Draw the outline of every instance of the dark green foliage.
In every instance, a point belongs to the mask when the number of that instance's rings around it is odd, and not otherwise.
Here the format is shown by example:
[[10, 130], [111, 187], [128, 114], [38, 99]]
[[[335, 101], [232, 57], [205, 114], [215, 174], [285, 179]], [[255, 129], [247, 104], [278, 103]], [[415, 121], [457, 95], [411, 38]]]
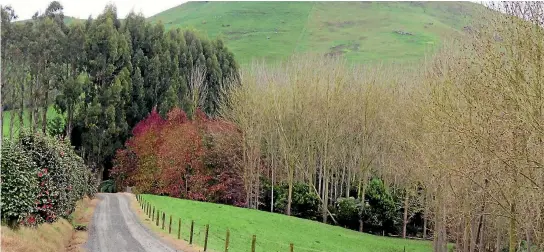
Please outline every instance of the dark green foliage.
[[15, 144], [4, 145], [2, 151], [2, 219], [12, 225], [21, 223], [31, 225], [43, 222], [52, 222], [61, 217], [67, 217], [75, 210], [76, 202], [86, 195], [92, 197], [96, 192], [96, 184], [94, 176], [84, 163], [82, 158], [77, 155], [72, 147], [64, 141], [40, 134], [23, 132], [19, 137], [19, 141]]
[[7, 222], [10, 225], [14, 225], [20, 222], [31, 213], [36, 205], [35, 201], [38, 194], [38, 188], [37, 167], [30, 157], [17, 145], [9, 142], [3, 142], [2, 148], [1, 165], [2, 169], [1, 178], [2, 183], [1, 200], [0, 204], [1, 208], [2, 220]]
[[[313, 220], [318, 220], [320, 217], [320, 201], [318, 196], [309, 185], [301, 183], [295, 183], [293, 186], [292, 194], [291, 215], [298, 217]], [[281, 212], [285, 213], [287, 208], [288, 188], [287, 183], [280, 186], [274, 186], [274, 212]], [[268, 204], [261, 208], [261, 210], [270, 211], [270, 198], [266, 197], [265, 198], [264, 204]], [[271, 191], [271, 187], [268, 185], [264, 185], [265, 195], [270, 195]]]
[[111, 180], [106, 180], [101, 183], [100, 186], [100, 192], [105, 193], [114, 193], [116, 192], [115, 188], [115, 184], [114, 180], [110, 179]]
[[365, 230], [376, 233], [380, 233], [383, 231], [391, 233], [398, 233], [399, 225], [402, 222], [398, 213], [396, 204], [393, 197], [388, 189], [380, 179], [372, 179], [366, 190], [365, 197], [365, 205], [363, 208], [363, 219], [365, 226]]
[[335, 206], [332, 211], [336, 213], [336, 219], [339, 225], [347, 228], [354, 229], [358, 229], [360, 217], [363, 211], [363, 205], [360, 200], [351, 197], [347, 198], [338, 198]]

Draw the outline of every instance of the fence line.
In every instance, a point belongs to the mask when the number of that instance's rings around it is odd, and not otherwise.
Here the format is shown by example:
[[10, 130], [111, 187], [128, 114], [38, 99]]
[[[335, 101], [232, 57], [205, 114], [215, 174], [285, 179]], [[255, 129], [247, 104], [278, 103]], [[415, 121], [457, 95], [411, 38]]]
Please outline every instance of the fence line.
[[[291, 242], [282, 242], [269, 240], [255, 234], [251, 234], [240, 230], [228, 228], [222, 231], [214, 227], [208, 223], [207, 224], [197, 223], [193, 220], [184, 219], [172, 213], [167, 213], [156, 207], [148, 200], [145, 199], [142, 194], [137, 194], [136, 198], [145, 215], [148, 217], [152, 224], [160, 228], [163, 232], [167, 232], [171, 235], [195, 245], [202, 246], [206, 252], [209, 251], [212, 243], [210, 238], [214, 238], [217, 248], [217, 243], [222, 244], [216, 252], [224, 251], [227, 252], [235, 245], [242, 247], [247, 246], [242, 244], [248, 244], [246, 249], [252, 252], [258, 251], [259, 247], [265, 247], [264, 244], [273, 244], [274, 251], [281, 252], [283, 251], [288, 252], [300, 251], [305, 252], [325, 252], [327, 251], [317, 249], [299, 246]], [[341, 248], [335, 246], [340, 252], [347, 252]], [[398, 251], [406, 251], [404, 246]]]

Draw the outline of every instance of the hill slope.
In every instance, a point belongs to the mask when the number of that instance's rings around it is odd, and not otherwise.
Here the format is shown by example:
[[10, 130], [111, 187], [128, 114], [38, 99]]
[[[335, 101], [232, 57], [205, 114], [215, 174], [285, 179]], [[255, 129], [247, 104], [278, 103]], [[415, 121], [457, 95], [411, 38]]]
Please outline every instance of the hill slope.
[[421, 59], [426, 50], [432, 50], [449, 36], [453, 36], [462, 30], [465, 25], [469, 24], [477, 12], [485, 8], [481, 5], [470, 2], [189, 2], [160, 13], [148, 19], [153, 22], [162, 21], [167, 28], [177, 27], [194, 28], [211, 38], [222, 37], [241, 63], [247, 63], [253, 58], [265, 58], [269, 61], [285, 58], [296, 52], [314, 52], [326, 54], [344, 54], [350, 61], [359, 62], [396, 61], [401, 62]]

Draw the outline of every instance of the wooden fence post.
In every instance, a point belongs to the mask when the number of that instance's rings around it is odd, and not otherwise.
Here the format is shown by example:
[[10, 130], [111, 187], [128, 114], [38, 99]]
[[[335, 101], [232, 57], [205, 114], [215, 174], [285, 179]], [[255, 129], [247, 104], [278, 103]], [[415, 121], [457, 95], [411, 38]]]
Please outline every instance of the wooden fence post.
[[155, 208], [153, 205], [152, 214], [152, 221], [155, 221]]
[[256, 242], [256, 235], [253, 235], [252, 237], [251, 252], [255, 252]]
[[226, 235], [225, 244], [225, 252], [228, 252], [229, 245], [230, 235], [230, 231], [227, 227]]
[[192, 244], [193, 238], [193, 236], [194, 222], [192, 219], [190, 229], [190, 235], [189, 244]]
[[162, 229], [165, 230], [165, 214], [163, 211], [162, 216]]
[[172, 215], [170, 215], [169, 222], [169, 234], [171, 234], [172, 222]]
[[181, 218], [179, 218], [178, 221], [178, 239], [181, 239]]
[[159, 212], [161, 212], [157, 209], [156, 224], [157, 228], [159, 226], [160, 220], [160, 216]]
[[209, 230], [209, 224], [207, 224], [206, 227], [205, 235], [204, 246], [204, 251], [207, 251], [208, 236]]
[[294, 252], [294, 244], [292, 243], [290, 243], [290, 252]]

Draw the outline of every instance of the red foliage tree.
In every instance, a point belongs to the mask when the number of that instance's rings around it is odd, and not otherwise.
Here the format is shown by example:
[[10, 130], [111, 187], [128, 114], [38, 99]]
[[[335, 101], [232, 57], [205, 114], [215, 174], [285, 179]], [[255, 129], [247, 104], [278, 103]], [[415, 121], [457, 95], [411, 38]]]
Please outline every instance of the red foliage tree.
[[112, 172], [119, 187], [136, 185], [138, 189], [142, 192], [166, 195], [194, 200], [207, 201], [241, 206], [245, 204], [245, 195], [239, 163], [241, 141], [239, 132], [233, 124], [220, 120], [213, 120], [209, 118], [200, 110], [196, 111], [194, 120], [189, 120], [185, 112], [178, 108], [174, 108], [168, 114], [165, 121], [154, 109], [149, 116], [137, 124], [133, 130], [133, 137], [127, 141], [125, 150], [117, 151], [114, 168]]

